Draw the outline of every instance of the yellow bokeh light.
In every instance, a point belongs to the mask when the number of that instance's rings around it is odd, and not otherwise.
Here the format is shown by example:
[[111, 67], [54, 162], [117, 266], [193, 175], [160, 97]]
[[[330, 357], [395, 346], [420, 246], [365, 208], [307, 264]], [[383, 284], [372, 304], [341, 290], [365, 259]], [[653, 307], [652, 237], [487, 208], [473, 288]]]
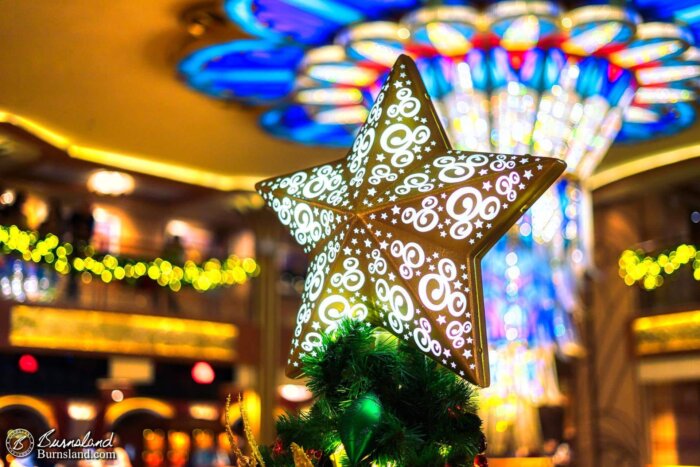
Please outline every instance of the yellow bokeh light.
[[108, 254], [100, 258], [91, 247], [81, 248], [82, 257], [71, 257], [76, 250], [70, 243], [61, 243], [59, 237], [48, 233], [42, 240], [37, 232], [20, 230], [17, 226], [0, 226], [0, 246], [3, 252], [19, 254], [24, 260], [37, 263], [52, 264], [54, 269], [61, 274], [67, 274], [74, 270], [80, 273], [82, 282], [89, 283], [95, 276], [105, 283], [127, 279], [136, 279], [145, 276], [164, 287], [168, 287], [175, 292], [180, 290], [183, 282], [192, 285], [197, 291], [205, 291], [219, 287], [245, 283], [251, 277], [257, 277], [261, 268], [253, 258], [240, 259], [233, 254], [224, 260], [213, 258], [205, 261], [200, 265], [188, 260], [181, 267], [159, 257], [149, 262], [135, 262]]
[[668, 253], [661, 253], [655, 258], [644, 254], [642, 251], [625, 250], [621, 255], [618, 261], [620, 267], [619, 275], [629, 287], [637, 282], [647, 290], [652, 290], [664, 284], [664, 275], [671, 275], [688, 263], [692, 264], [694, 278], [700, 281], [700, 253], [697, 247], [687, 244], [681, 244]]

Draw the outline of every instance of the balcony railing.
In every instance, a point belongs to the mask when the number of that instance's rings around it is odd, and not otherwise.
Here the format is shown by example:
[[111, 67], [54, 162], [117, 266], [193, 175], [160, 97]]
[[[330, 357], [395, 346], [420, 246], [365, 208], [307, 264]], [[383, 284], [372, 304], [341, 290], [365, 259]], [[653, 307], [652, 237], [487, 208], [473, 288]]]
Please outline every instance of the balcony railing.
[[6, 300], [23, 303], [44, 304], [67, 308], [80, 308], [110, 311], [122, 311], [228, 322], [244, 322], [251, 319], [250, 293], [252, 284], [247, 283], [200, 292], [188, 286], [184, 286], [175, 292], [152, 281], [144, 281], [134, 284], [118, 282], [105, 283], [88, 275], [67, 275], [59, 274], [50, 267], [39, 265], [9, 256], [0, 256], [0, 297]]

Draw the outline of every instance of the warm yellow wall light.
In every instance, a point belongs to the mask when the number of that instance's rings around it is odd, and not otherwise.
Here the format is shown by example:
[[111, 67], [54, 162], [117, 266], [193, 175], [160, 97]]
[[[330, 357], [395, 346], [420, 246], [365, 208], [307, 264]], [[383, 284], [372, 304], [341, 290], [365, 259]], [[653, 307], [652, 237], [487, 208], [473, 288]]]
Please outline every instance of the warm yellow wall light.
[[92, 173], [88, 179], [87, 185], [89, 190], [100, 195], [117, 196], [124, 195], [132, 193], [135, 187], [134, 178], [130, 175], [122, 172], [103, 170], [99, 170]]
[[700, 341], [698, 337], [700, 329], [700, 310], [682, 312], [636, 318], [632, 324], [632, 329], [635, 336], [637, 355], [652, 355], [683, 351], [696, 351], [700, 349]]
[[236, 359], [235, 345], [239, 330], [235, 325], [229, 323], [135, 314], [16, 305], [11, 308], [9, 342], [11, 346], [18, 347], [103, 353], [207, 360], [229, 362]]
[[202, 186], [223, 191], [244, 190], [253, 191], [255, 183], [264, 176], [240, 176], [224, 175], [183, 165], [155, 161], [140, 155], [130, 155], [78, 145], [73, 142], [67, 137], [37, 122], [4, 110], [0, 109], [0, 123], [7, 123], [20, 128], [56, 147], [68, 153], [70, 157], [95, 163], [128, 170], [189, 184]]

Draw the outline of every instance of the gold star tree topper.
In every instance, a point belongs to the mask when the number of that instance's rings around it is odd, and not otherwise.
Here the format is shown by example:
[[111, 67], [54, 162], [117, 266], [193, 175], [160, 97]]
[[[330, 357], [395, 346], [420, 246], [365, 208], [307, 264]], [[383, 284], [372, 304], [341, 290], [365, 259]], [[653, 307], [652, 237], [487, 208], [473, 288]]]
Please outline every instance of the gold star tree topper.
[[289, 376], [300, 376], [303, 356], [314, 356], [321, 344], [322, 333], [332, 332], [342, 320], [351, 318], [384, 328], [465, 379], [485, 388], [490, 382], [480, 267], [481, 258], [563, 171], [566, 165], [558, 159], [453, 151], [415, 65], [408, 56], [400, 56], [383, 85], [346, 158], [258, 183], [257, 190], [311, 258], [287, 366]]

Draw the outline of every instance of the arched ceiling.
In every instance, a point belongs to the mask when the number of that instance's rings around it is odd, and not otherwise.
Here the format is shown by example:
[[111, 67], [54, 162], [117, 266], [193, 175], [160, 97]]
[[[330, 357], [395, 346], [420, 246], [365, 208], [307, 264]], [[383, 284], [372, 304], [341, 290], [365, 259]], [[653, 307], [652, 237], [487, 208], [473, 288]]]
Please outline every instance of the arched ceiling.
[[249, 178], [261, 178], [341, 156], [343, 151], [303, 147], [269, 137], [257, 128], [255, 110], [218, 102], [192, 91], [177, 80], [175, 62], [188, 41], [188, 35], [179, 20], [182, 11], [193, 5], [191, 0], [109, 1], [86, 0], [65, 2], [8, 0], [0, 4], [0, 111], [10, 112], [59, 134], [72, 144], [200, 170], [205, 178], [208, 174], [230, 176], [233, 184], [238, 180], [249, 187]]
[[[345, 151], [306, 147], [272, 138], [257, 127], [257, 110], [212, 100], [187, 88], [176, 78], [175, 63], [191, 41], [180, 17], [197, 2], [190, 0], [151, 0], [143, 3], [130, 0], [75, 0], [70, 2], [5, 0], [0, 5], [0, 118], [40, 133], [75, 157], [225, 190], [250, 189], [256, 180], [341, 157]], [[700, 141], [698, 124], [684, 134], [643, 145], [613, 148], [601, 169], [607, 169], [651, 153], [692, 146]]]

